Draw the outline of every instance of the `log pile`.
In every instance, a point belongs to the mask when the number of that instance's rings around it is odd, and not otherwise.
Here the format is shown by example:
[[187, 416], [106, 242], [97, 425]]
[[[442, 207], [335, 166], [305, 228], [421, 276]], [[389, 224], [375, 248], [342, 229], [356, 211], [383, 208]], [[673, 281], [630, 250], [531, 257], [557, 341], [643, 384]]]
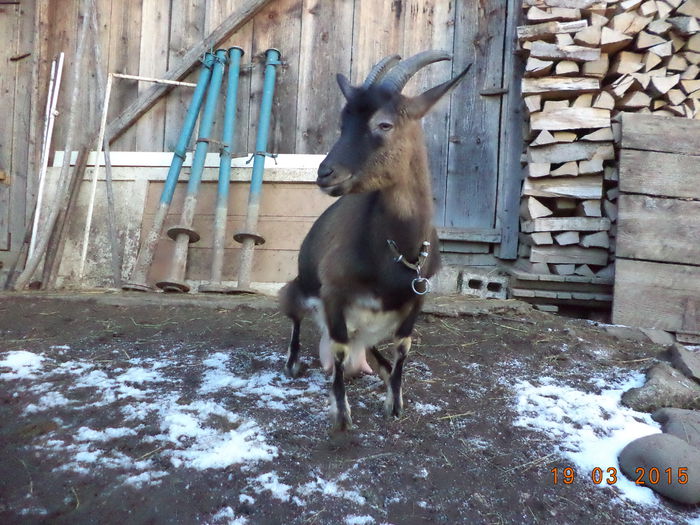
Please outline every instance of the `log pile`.
[[539, 275], [582, 277], [598, 282], [612, 279], [617, 211], [617, 154], [620, 131], [620, 112], [637, 112], [700, 119], [700, 0], [523, 0], [525, 25], [518, 27], [519, 46], [527, 58], [522, 85], [525, 107], [529, 116], [521, 210], [520, 269]]

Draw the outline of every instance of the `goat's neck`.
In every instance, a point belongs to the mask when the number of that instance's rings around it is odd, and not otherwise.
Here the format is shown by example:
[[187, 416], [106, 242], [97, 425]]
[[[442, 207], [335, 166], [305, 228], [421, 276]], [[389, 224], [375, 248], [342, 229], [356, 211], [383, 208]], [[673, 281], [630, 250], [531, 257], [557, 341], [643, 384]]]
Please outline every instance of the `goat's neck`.
[[427, 158], [424, 153], [419, 151], [416, 155], [410, 156], [410, 160], [403, 167], [403, 175], [398, 183], [380, 191], [380, 196], [386, 215], [386, 222], [387, 232], [403, 251], [406, 257], [416, 257], [422, 242], [429, 239], [432, 226], [431, 222], [433, 214], [432, 194], [427, 163]]

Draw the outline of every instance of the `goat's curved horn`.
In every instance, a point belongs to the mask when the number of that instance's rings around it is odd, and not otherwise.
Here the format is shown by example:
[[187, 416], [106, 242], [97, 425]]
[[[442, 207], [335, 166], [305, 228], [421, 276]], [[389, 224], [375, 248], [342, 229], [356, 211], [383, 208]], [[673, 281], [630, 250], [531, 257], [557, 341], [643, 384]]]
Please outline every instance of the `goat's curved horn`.
[[387, 72], [401, 60], [400, 55], [392, 55], [384, 58], [374, 65], [364, 82], [362, 87], [366, 89], [378, 81], [382, 79]]
[[401, 92], [404, 87], [411, 77], [424, 67], [432, 63], [452, 59], [451, 54], [445, 51], [428, 50], [417, 54], [401, 62], [397, 65], [382, 79], [381, 83], [396, 92]]

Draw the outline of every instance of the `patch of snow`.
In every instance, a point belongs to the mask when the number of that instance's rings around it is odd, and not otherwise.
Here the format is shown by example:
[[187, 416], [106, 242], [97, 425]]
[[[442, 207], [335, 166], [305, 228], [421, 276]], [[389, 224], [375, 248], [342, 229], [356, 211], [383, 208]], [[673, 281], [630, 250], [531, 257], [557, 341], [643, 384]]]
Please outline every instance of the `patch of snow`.
[[344, 521], [348, 525], [370, 525], [376, 523], [375, 519], [368, 515], [361, 516], [353, 515], [349, 515], [351, 516], [346, 516]]
[[[655, 505], [660, 500], [651, 489], [636, 485], [625, 477], [619, 469], [617, 457], [624, 446], [635, 439], [660, 432], [658, 426], [649, 415], [622, 406], [619, 399], [626, 390], [644, 384], [643, 374], [635, 373], [622, 380], [595, 381], [596, 386], [601, 386], [600, 395], [575, 389], [549, 378], [541, 378], [538, 386], [526, 381], [520, 381], [514, 385], [517, 393], [516, 406], [519, 415], [514, 422], [516, 426], [544, 431], [554, 442], [556, 451], [573, 462], [577, 477], [589, 477], [594, 468], [600, 468], [605, 473], [609, 467], [617, 468], [617, 481], [615, 486], [624, 498], [647, 505]], [[599, 486], [608, 486], [605, 482]]]
[[240, 494], [239, 497], [239, 502], [242, 503], [250, 504], [254, 504], [255, 500], [252, 496], [245, 494]]
[[248, 521], [247, 517], [240, 516], [236, 516], [234, 510], [229, 506], [223, 508], [211, 517], [211, 521], [207, 523], [213, 524], [224, 523], [227, 525], [245, 525]]
[[297, 489], [302, 496], [309, 496], [315, 494], [320, 494], [325, 496], [329, 496], [346, 499], [360, 505], [366, 505], [366, 499], [357, 491], [345, 489], [333, 481], [327, 481], [317, 475], [314, 480], [308, 482]]
[[257, 486], [255, 490], [259, 494], [265, 491], [269, 491], [274, 498], [286, 502], [290, 501], [290, 492], [293, 486], [280, 482], [278, 475], [275, 471], [270, 471], [272, 472], [265, 473], [253, 479], [253, 481]]
[[31, 352], [21, 350], [7, 352], [4, 359], [0, 360], [0, 368], [8, 368], [12, 371], [0, 374], [0, 379], [6, 380], [15, 379], [30, 379], [36, 377], [37, 372], [42, 368], [45, 358]]
[[440, 411], [442, 408], [434, 404], [417, 402], [413, 404], [414, 410], [423, 415], [431, 414]]

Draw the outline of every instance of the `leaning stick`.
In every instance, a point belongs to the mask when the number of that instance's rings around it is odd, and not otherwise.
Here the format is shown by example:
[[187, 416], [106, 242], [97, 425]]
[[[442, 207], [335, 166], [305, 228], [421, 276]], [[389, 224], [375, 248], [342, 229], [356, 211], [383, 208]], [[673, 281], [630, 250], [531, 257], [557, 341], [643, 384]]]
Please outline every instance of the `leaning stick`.
[[[21, 290], [27, 285], [35, 272], [42, 257], [45, 252], [53, 229], [55, 225], [63, 195], [68, 191], [70, 185], [68, 173], [70, 169], [71, 154], [77, 119], [77, 106], [80, 93], [80, 76], [87, 25], [87, 14], [82, 19], [77, 45], [72, 83], [71, 108], [66, 136], [64, 158], [59, 177], [58, 187], [52, 208], [37, 244], [23, 271], [19, 276], [14, 286], [14, 290]], [[83, 8], [81, 12], [88, 12]]]

